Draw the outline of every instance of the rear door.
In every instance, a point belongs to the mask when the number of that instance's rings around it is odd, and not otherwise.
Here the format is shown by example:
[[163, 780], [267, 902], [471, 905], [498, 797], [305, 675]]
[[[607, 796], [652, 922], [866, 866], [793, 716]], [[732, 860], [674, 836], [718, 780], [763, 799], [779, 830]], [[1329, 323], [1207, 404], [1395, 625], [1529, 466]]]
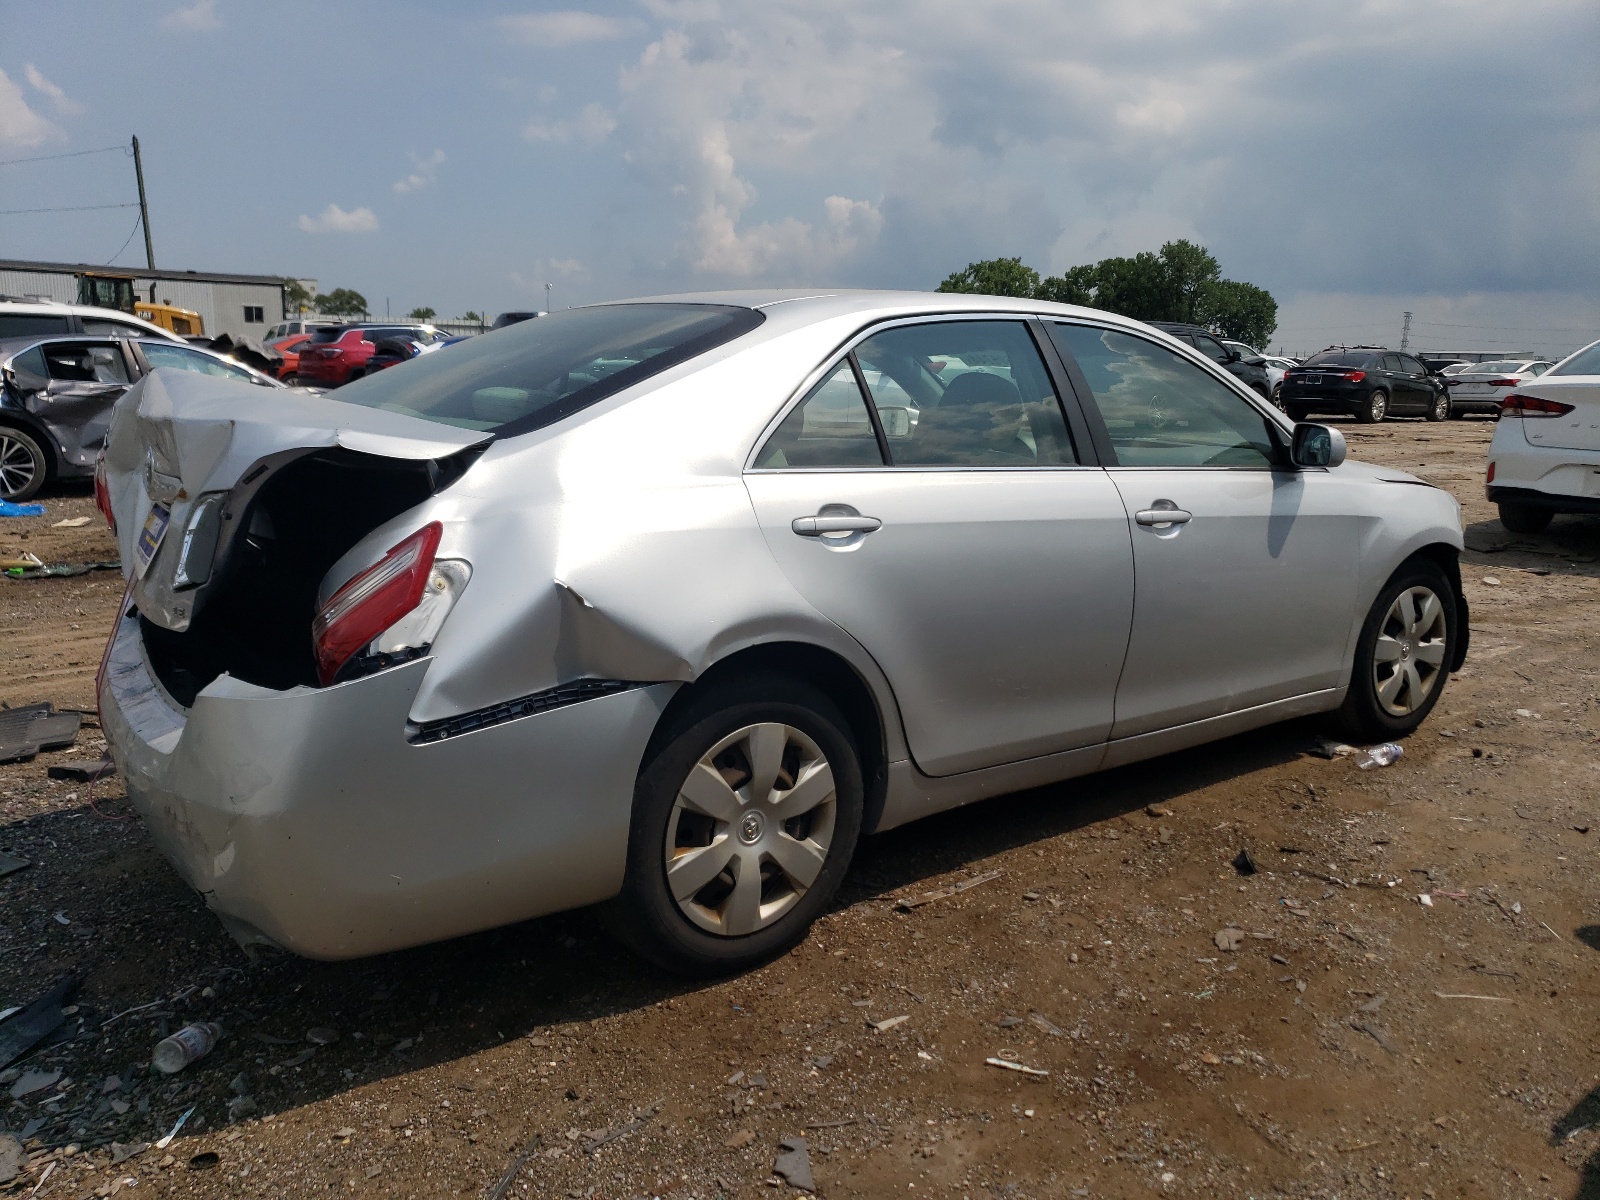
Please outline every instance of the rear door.
[[1354, 608], [1359, 526], [1347, 484], [1333, 472], [1290, 470], [1267, 417], [1225, 383], [1163, 345], [1121, 330], [1065, 321], [1048, 326], [1079, 390], [1090, 394], [1113, 462], [1106, 465], [1129, 513], [1137, 587], [1133, 625], [1117, 698], [1113, 739], [1143, 734], [1338, 686]]
[[1076, 453], [1075, 442], [1028, 323], [1020, 320], [945, 319], [897, 324], [868, 336], [829, 370], [765, 441], [744, 477], [767, 541], [787, 578], [814, 607], [853, 636], [875, 659], [894, 688], [914, 760], [926, 774], [945, 775], [1102, 743], [1108, 736], [1133, 605], [1133, 565], [1126, 511], [1108, 475]]
[[55, 452], [71, 465], [80, 467], [92, 464], [104, 441], [114, 403], [126, 391], [135, 375], [121, 341], [116, 339], [88, 339], [80, 341], [56, 341], [37, 346], [14, 359], [16, 384], [24, 407], [42, 421], [55, 444]]

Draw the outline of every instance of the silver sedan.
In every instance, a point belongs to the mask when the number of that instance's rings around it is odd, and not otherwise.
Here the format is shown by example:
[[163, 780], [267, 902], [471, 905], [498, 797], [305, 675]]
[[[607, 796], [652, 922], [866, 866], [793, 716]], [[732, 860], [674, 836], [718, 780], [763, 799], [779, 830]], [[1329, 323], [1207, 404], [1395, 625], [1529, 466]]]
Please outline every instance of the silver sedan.
[[1290, 422], [1197, 352], [1139, 323], [1091, 310], [1003, 298], [901, 293], [722, 293], [603, 304], [506, 327], [314, 398], [158, 370], [117, 404], [99, 477], [131, 583], [98, 684], [105, 731], [152, 835], [237, 937], [327, 959], [366, 955], [594, 903], [630, 946], [669, 969], [733, 971], [791, 947], [834, 896], [860, 837], [980, 798], [1093, 772], [1306, 714], [1331, 714], [1353, 738], [1386, 740], [1416, 729], [1467, 652], [1467, 615], [1459, 584], [1460, 512], [1450, 495], [1402, 473], [1349, 461], [1337, 430]]

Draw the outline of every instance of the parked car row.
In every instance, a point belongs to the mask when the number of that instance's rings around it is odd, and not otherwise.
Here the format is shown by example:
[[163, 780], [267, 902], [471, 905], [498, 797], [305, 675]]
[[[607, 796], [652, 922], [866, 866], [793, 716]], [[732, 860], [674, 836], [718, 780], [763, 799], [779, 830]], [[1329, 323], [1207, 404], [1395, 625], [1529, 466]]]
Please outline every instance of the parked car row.
[[1498, 506], [1501, 523], [1514, 534], [1539, 533], [1557, 513], [1600, 513], [1600, 344], [1598, 340], [1550, 367], [1542, 363], [1512, 362], [1481, 364], [1486, 367], [1518, 369], [1499, 372], [1507, 380], [1517, 380], [1499, 399], [1501, 418], [1490, 445], [1485, 482], [1487, 498]]
[[268, 344], [286, 356], [278, 374], [283, 381], [297, 381], [319, 387], [337, 387], [454, 340], [450, 333], [428, 324], [364, 323], [311, 325]]

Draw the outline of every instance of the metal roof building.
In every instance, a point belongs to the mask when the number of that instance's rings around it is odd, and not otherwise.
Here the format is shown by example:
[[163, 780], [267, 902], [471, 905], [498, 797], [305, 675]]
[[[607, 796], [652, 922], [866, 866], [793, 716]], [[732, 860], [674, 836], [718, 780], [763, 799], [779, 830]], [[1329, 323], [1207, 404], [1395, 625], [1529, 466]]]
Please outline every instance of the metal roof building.
[[[86, 277], [131, 279], [139, 298], [193, 310], [202, 317], [206, 334], [213, 337], [225, 333], [257, 337], [286, 316], [282, 276], [183, 271], [0, 259], [0, 294], [16, 298], [35, 297], [67, 303], [80, 303], [80, 282]], [[307, 281], [314, 291], [316, 281]]]

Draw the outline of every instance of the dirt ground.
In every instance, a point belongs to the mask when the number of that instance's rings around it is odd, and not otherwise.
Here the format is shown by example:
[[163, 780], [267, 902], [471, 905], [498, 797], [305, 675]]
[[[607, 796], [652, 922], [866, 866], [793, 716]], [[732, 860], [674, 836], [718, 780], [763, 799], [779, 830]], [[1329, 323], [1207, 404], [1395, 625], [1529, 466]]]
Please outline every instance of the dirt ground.
[[[804, 1137], [818, 1194], [833, 1197], [1108, 1197], [1113, 1196], [1600, 1197], [1600, 1046], [1595, 1037], [1600, 915], [1595, 883], [1600, 757], [1600, 519], [1559, 518], [1544, 536], [1513, 539], [1481, 497], [1488, 421], [1346, 427], [1354, 456], [1405, 468], [1453, 490], [1465, 507], [1472, 655], [1397, 765], [1372, 771], [1307, 755], [1316, 723], [1288, 724], [1096, 777], [978, 804], [865, 842], [839, 902], [795, 953], [741, 978], [694, 986], [658, 975], [613, 946], [582, 912], [367, 961], [323, 965], [272, 953], [250, 963], [155, 851], [114, 780], [97, 788], [45, 778], [49, 763], [99, 751], [92, 714], [75, 749], [0, 768], [0, 849], [34, 864], [0, 881], [0, 1008], [27, 1002], [69, 971], [84, 979], [64, 1040], [20, 1065], [63, 1074], [55, 1086], [0, 1108], [0, 1128], [28, 1132], [26, 1159], [8, 1194], [43, 1196], [308, 1196], [753, 1197], [789, 1192], [772, 1174], [781, 1139]], [[1, 699], [89, 708], [98, 654], [121, 588], [113, 572], [68, 579], [0, 583]], [[63, 531], [53, 521], [94, 511], [85, 494], [47, 497], [48, 517], [3, 522], [0, 551], [30, 548], [48, 561], [114, 557], [104, 524]], [[196, 1018], [219, 1021], [227, 1032], [212, 1055], [172, 1078], [151, 1074], [150, 1049], [164, 1032]], [[154, 1142], [194, 1107], [174, 1143], [113, 1165], [110, 1143]], [[904, 913], [894, 901], [996, 872], [986, 883]], [[1230, 865], [1243, 848], [1260, 868], [1246, 877]], [[306, 1032], [326, 1026], [338, 1041], [315, 1046]], [[1236, 950], [1217, 946], [1225, 928], [1244, 933]]]

